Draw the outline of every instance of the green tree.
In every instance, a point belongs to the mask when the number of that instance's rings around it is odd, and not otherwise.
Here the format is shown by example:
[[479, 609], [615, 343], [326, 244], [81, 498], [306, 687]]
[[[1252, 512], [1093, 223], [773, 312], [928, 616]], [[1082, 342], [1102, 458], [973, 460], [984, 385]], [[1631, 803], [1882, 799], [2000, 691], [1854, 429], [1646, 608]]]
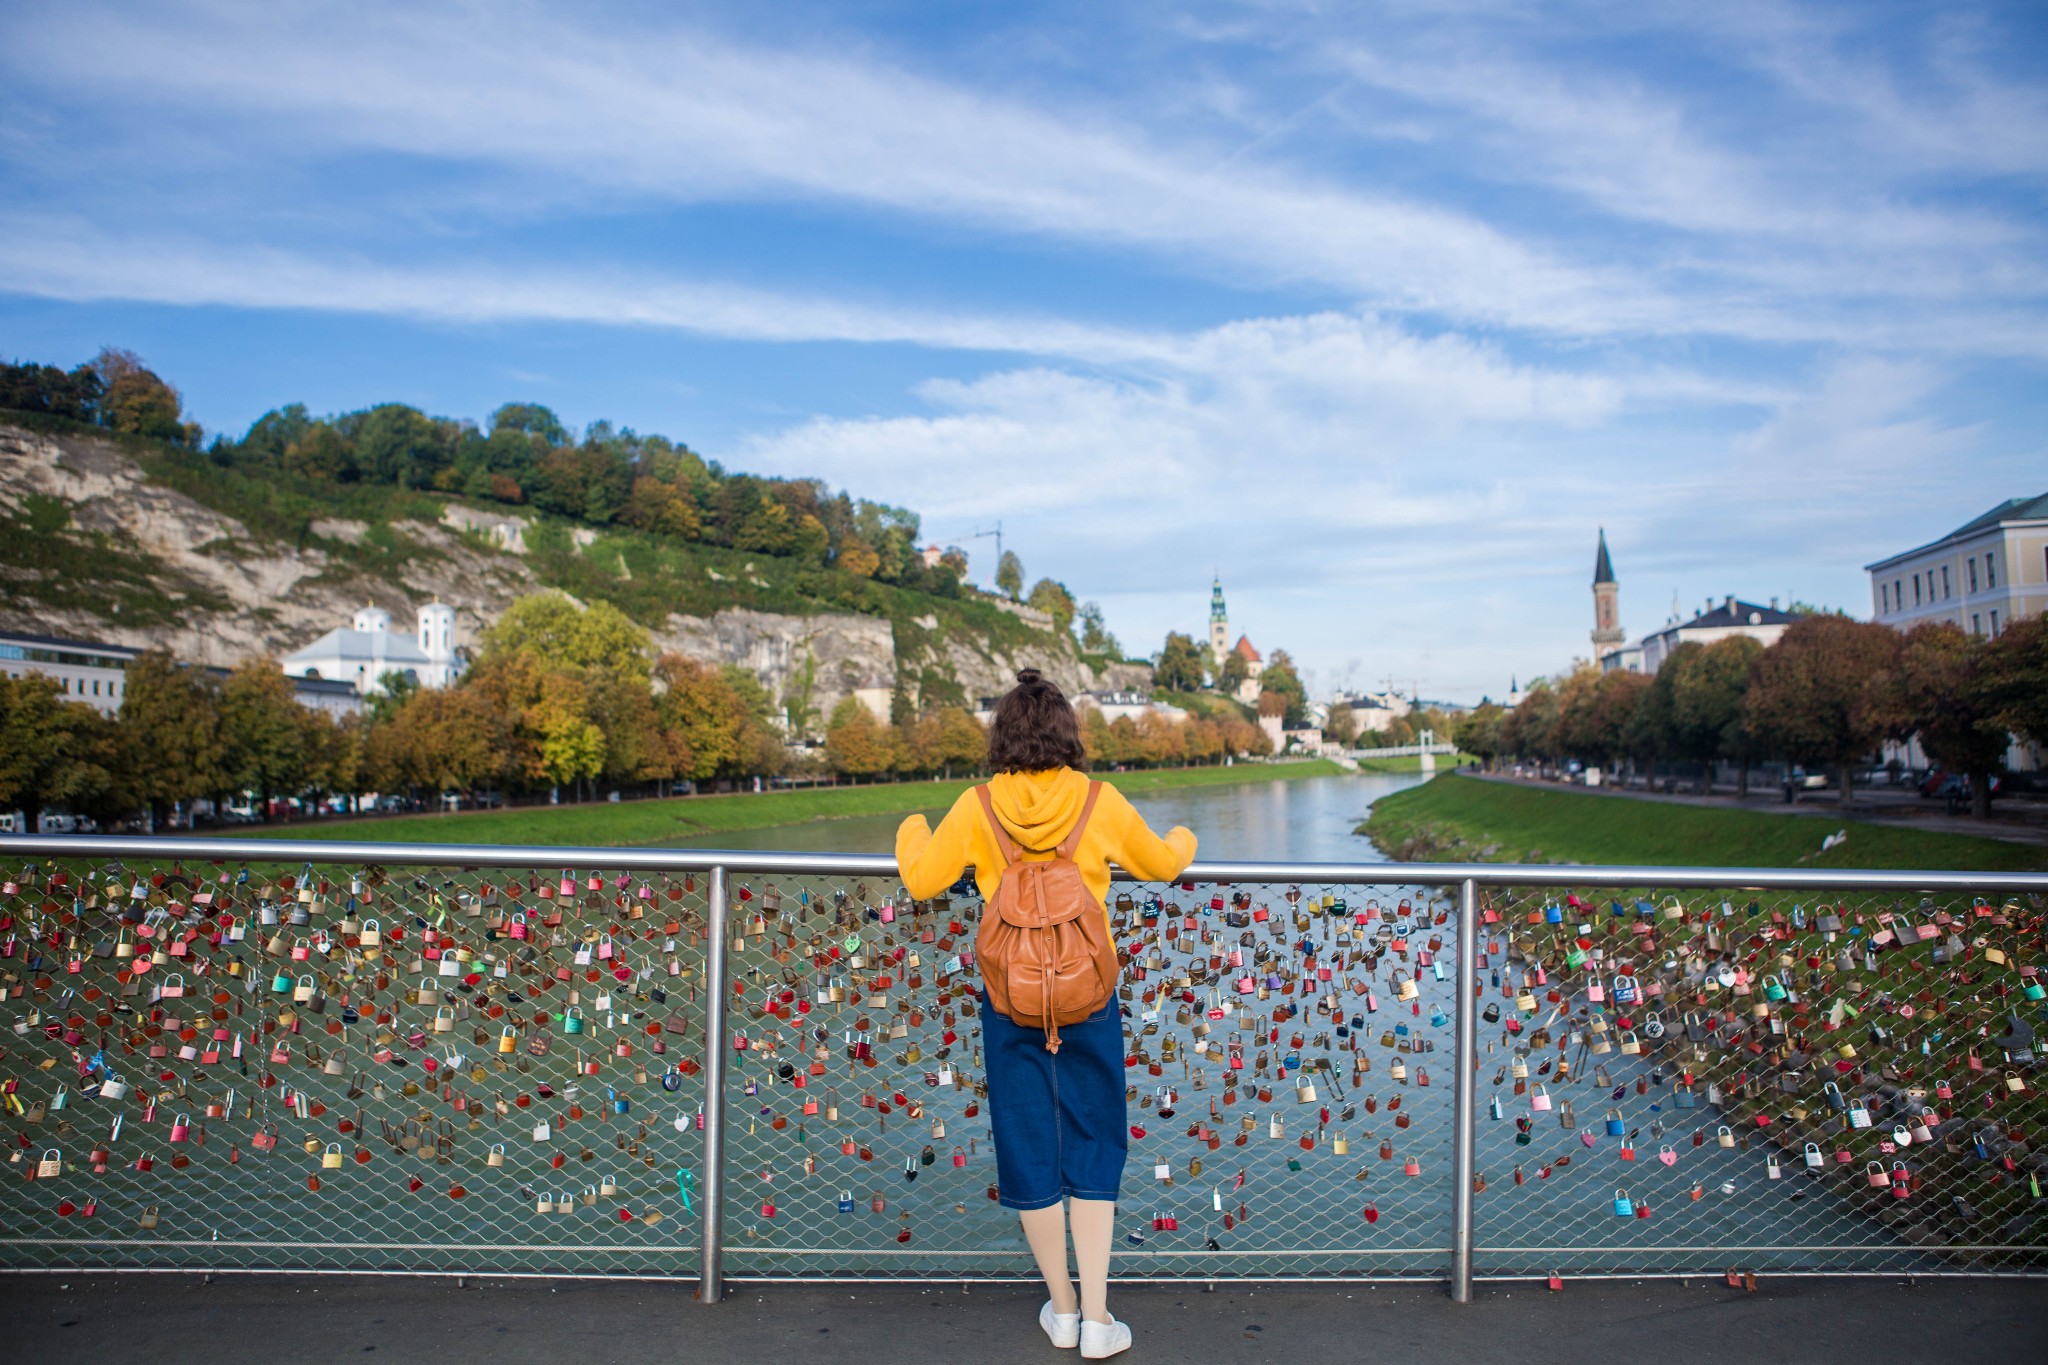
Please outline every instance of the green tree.
[[38, 672], [15, 678], [0, 674], [0, 806], [23, 811], [30, 832], [39, 832], [42, 812], [47, 805], [87, 804], [112, 785], [102, 719], [89, 704], [66, 700], [56, 679]]
[[1454, 742], [1460, 750], [1478, 757], [1486, 769], [1491, 770], [1495, 761], [1505, 750], [1508, 713], [1501, 705], [1486, 701], [1462, 718], [1453, 728]]
[[1329, 707], [1323, 729], [1326, 740], [1348, 747], [1356, 741], [1359, 731], [1357, 719], [1351, 707], [1344, 703], [1334, 703]]
[[1547, 680], [1539, 679], [1531, 683], [1523, 700], [1509, 715], [1504, 725], [1502, 739], [1504, 751], [1525, 760], [1547, 763], [1558, 758], [1557, 727], [1561, 709], [1560, 695]]
[[230, 674], [221, 689], [220, 714], [224, 754], [223, 765], [227, 782], [238, 789], [257, 793], [265, 822], [269, 821], [272, 798], [296, 793], [303, 787], [307, 769], [303, 715], [290, 680], [284, 675], [275, 658], [260, 655], [246, 660]]
[[[1122, 656], [1122, 648], [1115, 636], [1107, 629], [1103, 611], [1097, 603], [1089, 602], [1080, 606], [1077, 618], [1079, 628], [1079, 645], [1084, 652], [1118, 657]], [[964, 555], [960, 571], [964, 578], [965, 569]]]
[[1288, 652], [1282, 649], [1272, 651], [1261, 676], [1261, 689], [1280, 694], [1286, 702], [1285, 724], [1296, 725], [1305, 721], [1307, 710], [1307, 693]]
[[1018, 599], [1023, 590], [1025, 571], [1021, 560], [1014, 551], [1004, 550], [999, 560], [995, 576], [995, 582], [998, 589], [1013, 601]]
[[486, 690], [472, 685], [422, 691], [409, 699], [388, 723], [371, 726], [365, 738], [361, 775], [378, 791], [466, 792], [514, 776], [512, 720]]
[[746, 705], [717, 669], [675, 653], [663, 653], [654, 666], [658, 688], [654, 700], [659, 732], [668, 751], [672, 775], [698, 783], [737, 770], [744, 751], [743, 738], [751, 720]]
[[1671, 672], [1672, 719], [1681, 745], [1688, 754], [1709, 761], [1718, 756], [1736, 760], [1740, 792], [1746, 795], [1753, 741], [1744, 720], [1743, 701], [1756, 660], [1763, 652], [1763, 644], [1749, 636], [1730, 636], [1695, 651], [1682, 644], [1659, 672]]
[[484, 634], [480, 661], [504, 654], [529, 652], [545, 669], [611, 667], [644, 681], [649, 675], [649, 634], [609, 602], [597, 601], [584, 608], [563, 593], [549, 591], [518, 598]]
[[165, 649], [151, 649], [138, 656], [126, 670], [119, 718], [128, 764], [138, 799], [149, 808], [152, 829], [160, 825], [167, 806], [216, 793], [225, 784], [225, 747], [221, 732], [218, 688], [205, 672], [180, 666]]
[[387, 670], [378, 677], [378, 690], [371, 693], [365, 700], [371, 720], [375, 723], [388, 723], [421, 688], [416, 675], [396, 670]]
[[1886, 732], [1885, 716], [1873, 703], [1875, 690], [1896, 663], [1901, 638], [1887, 627], [1834, 615], [1816, 614], [1799, 618], [1757, 660], [1744, 701], [1744, 721], [1762, 749], [1803, 765], [1833, 770], [1843, 806], [1852, 804], [1852, 765], [1873, 751]]
[[103, 423], [114, 431], [191, 444], [197, 437], [197, 427], [189, 428], [182, 422], [182, 401], [176, 390], [154, 373], [132, 352], [107, 347], [91, 363], [104, 391], [98, 406]]
[[592, 717], [590, 691], [582, 678], [559, 672], [543, 675], [539, 695], [526, 714], [526, 723], [536, 738], [538, 778], [554, 786], [580, 785], [583, 780], [596, 777], [604, 768], [606, 753], [604, 732]]
[[357, 463], [366, 478], [404, 488], [427, 486], [448, 456], [436, 423], [418, 410], [403, 404], [393, 403], [377, 406], [364, 415], [353, 436]]
[[1154, 665], [1154, 685], [1172, 692], [1194, 692], [1202, 687], [1206, 672], [1204, 656], [1191, 637], [1179, 632], [1170, 632]]
[[1042, 578], [1032, 587], [1027, 600], [1029, 605], [1050, 615], [1054, 620], [1055, 628], [1063, 634], [1067, 632], [1077, 610], [1073, 596], [1065, 586], [1049, 578]]

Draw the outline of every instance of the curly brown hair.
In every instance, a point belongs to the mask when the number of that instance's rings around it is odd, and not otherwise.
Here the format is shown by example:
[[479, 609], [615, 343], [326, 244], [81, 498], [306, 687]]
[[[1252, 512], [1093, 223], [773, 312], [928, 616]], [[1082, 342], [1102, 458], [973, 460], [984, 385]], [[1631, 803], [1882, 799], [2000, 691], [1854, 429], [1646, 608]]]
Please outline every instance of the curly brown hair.
[[1085, 771], [1087, 760], [1073, 707], [1060, 689], [1036, 669], [1026, 668], [1016, 674], [1016, 685], [998, 701], [988, 735], [988, 763], [995, 772], [1037, 772], [1064, 766]]

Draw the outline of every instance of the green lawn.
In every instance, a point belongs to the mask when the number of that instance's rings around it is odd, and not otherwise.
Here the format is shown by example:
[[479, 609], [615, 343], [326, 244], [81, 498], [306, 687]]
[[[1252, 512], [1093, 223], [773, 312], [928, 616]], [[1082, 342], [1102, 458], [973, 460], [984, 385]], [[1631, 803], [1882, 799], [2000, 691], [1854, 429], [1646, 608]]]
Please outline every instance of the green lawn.
[[[1839, 819], [1709, 808], [1505, 784], [1446, 774], [1428, 783], [1378, 800], [1364, 829], [1384, 852], [1410, 860], [1719, 866], [1794, 866], [1971, 870], [2048, 870], [2048, 847]], [[1825, 836], [1846, 827], [1848, 840], [1826, 853], [1818, 852]]]
[[[526, 808], [499, 811], [282, 825], [251, 832], [251, 837], [359, 841], [600, 846], [654, 846], [703, 834], [787, 825], [825, 819], [943, 809], [972, 783], [963, 781], [926, 781], [626, 802]], [[1164, 789], [1340, 775], [1337, 764], [1319, 761], [1137, 771], [1107, 775], [1127, 795]]]
[[[1359, 771], [1369, 773], [1404, 774], [1421, 772], [1421, 755], [1403, 755], [1391, 757], [1365, 758], [1357, 760]], [[1436, 756], [1437, 771], [1443, 771], [1473, 760], [1469, 755], [1460, 754], [1455, 756]]]

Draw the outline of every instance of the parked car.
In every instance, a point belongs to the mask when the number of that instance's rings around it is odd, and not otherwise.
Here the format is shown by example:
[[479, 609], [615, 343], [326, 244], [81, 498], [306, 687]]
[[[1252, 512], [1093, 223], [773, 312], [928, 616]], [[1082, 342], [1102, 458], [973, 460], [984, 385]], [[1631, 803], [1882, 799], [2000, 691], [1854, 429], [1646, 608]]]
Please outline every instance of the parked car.
[[[1920, 785], [1920, 794], [1924, 799], [1929, 797], [1967, 800], [1971, 794], [1971, 785], [1966, 774], [1951, 773], [1937, 770], [1929, 775]], [[1990, 778], [1989, 791], [1994, 798], [2001, 794], [2002, 784], [2000, 776], [1994, 773]]]

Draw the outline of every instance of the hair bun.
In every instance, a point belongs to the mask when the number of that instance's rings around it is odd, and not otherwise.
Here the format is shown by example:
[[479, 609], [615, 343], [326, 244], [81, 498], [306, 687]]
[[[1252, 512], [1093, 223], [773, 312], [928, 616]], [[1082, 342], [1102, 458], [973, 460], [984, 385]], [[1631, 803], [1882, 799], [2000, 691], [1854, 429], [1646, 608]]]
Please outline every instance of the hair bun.
[[1033, 668], [1025, 668], [1017, 672], [1015, 676], [1016, 682], [1021, 685], [1038, 683], [1042, 681], [1042, 675], [1039, 669]]

